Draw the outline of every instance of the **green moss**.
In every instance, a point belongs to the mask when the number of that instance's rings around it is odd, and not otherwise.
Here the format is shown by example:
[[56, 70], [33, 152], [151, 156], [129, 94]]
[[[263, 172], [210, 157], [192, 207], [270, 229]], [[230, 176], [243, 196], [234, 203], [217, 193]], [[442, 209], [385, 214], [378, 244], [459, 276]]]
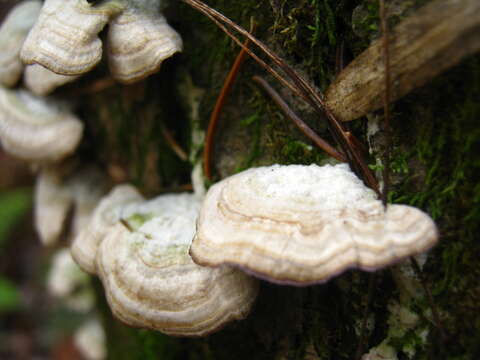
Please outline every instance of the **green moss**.
[[154, 214], [145, 214], [137, 213], [139, 214], [134, 214], [125, 219], [128, 224], [134, 231], [141, 227], [143, 224], [154, 217]]
[[379, 13], [379, 1], [367, 1], [360, 5], [354, 10], [352, 18], [352, 26], [355, 31], [356, 35], [361, 38], [360, 44], [357, 43], [355, 48], [357, 53], [367, 47], [372, 40], [378, 37], [380, 20]]
[[[308, 138], [295, 129], [288, 119], [284, 118], [271, 122], [267, 126], [271, 132], [267, 146], [270, 147], [272, 155], [272, 162], [282, 164], [304, 164], [306, 165], [314, 163], [319, 164], [323, 163], [328, 157], [325, 153], [310, 142]], [[275, 126], [275, 122], [283, 122], [282, 126]]]
[[[397, 138], [396, 143], [402, 148], [409, 151], [397, 151], [392, 162], [396, 169], [401, 168], [402, 181], [398, 181], [389, 197], [395, 202], [407, 203], [424, 209], [435, 219], [440, 229], [440, 243], [433, 253], [426, 271], [431, 273], [430, 284], [438, 307], [448, 312], [444, 319], [446, 330], [455, 332], [460, 341], [447, 349], [450, 356], [464, 356], [479, 348], [473, 342], [479, 340], [477, 336], [472, 337], [466, 334], [479, 333], [478, 323], [461, 321], [468, 314], [474, 301], [473, 297], [480, 293], [477, 281], [480, 272], [477, 259], [470, 254], [479, 253], [478, 234], [480, 229], [479, 202], [480, 162], [479, 157], [480, 131], [477, 120], [480, 116], [480, 60], [479, 56], [468, 59], [460, 66], [437, 79], [427, 87], [396, 105], [412, 112], [406, 114], [402, 123], [397, 123], [396, 130], [399, 134], [408, 134], [409, 138]], [[419, 98], [424, 100], [420, 103], [415, 100]], [[438, 93], [433, 89], [443, 89]], [[408, 171], [404, 170], [407, 161]], [[432, 304], [424, 304], [426, 308]]]
[[393, 337], [389, 340], [388, 344], [394, 348], [394, 349], [398, 349], [405, 354], [411, 353], [415, 355], [415, 359], [423, 359], [422, 353], [425, 346], [425, 340], [419, 335], [420, 329], [411, 329], [406, 332], [403, 336], [397, 337]]
[[4, 190], [0, 191], [0, 251], [1, 253], [9, 237], [9, 234], [25, 215], [31, 206], [32, 192], [30, 188], [20, 188], [13, 190], [6, 191]]
[[[398, 150], [391, 161], [393, 172], [407, 173], [407, 159], [415, 159], [420, 162], [423, 174], [418, 174], [411, 170], [411, 175], [402, 188], [403, 195], [399, 197], [393, 196], [393, 200], [429, 209], [434, 218], [439, 218], [453, 201], [460, 205], [464, 202], [477, 201], [479, 197], [477, 184], [465, 181], [475, 174], [480, 166], [479, 160], [469, 155], [475, 152], [480, 137], [480, 130], [476, 124], [480, 111], [480, 104], [478, 104], [477, 97], [479, 92], [477, 83], [480, 79], [478, 74], [479, 70], [475, 59], [468, 64], [472, 67], [474, 76], [471, 80], [471, 85], [466, 87], [464, 95], [457, 103], [453, 97], [442, 107], [441, 113], [425, 114], [427, 118], [422, 118], [418, 115], [413, 119], [416, 132], [412, 133], [416, 142], [415, 147], [408, 152]], [[424, 175], [421, 193], [408, 191], [408, 186], [414, 186], [420, 175]], [[467, 218], [475, 217], [475, 205], [468, 210]], [[445, 78], [434, 85], [441, 86]], [[444, 96], [436, 100], [443, 101]], [[451, 91], [458, 92], [457, 88]], [[459, 98], [457, 93], [454, 97]]]
[[254, 164], [255, 160], [259, 158], [261, 155], [260, 141], [261, 137], [261, 122], [259, 113], [255, 113], [247, 117], [241, 121], [241, 125], [249, 127], [252, 129], [253, 134], [251, 142], [251, 147], [247, 156], [237, 167], [234, 172], [239, 172], [249, 168]]
[[15, 284], [14, 284], [8, 279], [0, 275], [0, 314], [5, 314], [3, 313], [11, 312], [20, 308], [22, 303], [22, 299], [19, 290]]
[[180, 344], [172, 338], [157, 332], [145, 330], [139, 330], [136, 334], [139, 344], [140, 352], [137, 356], [137, 359], [146, 360], [162, 359], [163, 360], [171, 360], [175, 359], [180, 349], [179, 348]]
[[352, 36], [350, 22], [351, 12], [356, 2], [324, 0], [302, 0], [304, 1], [291, 2], [283, 1], [279, 13], [284, 15], [278, 15], [272, 28], [276, 41], [274, 49], [290, 63], [294, 63], [301, 66], [301, 70], [307, 73], [320, 89], [324, 90], [333, 79], [335, 70], [337, 47], [343, 46], [344, 40]]

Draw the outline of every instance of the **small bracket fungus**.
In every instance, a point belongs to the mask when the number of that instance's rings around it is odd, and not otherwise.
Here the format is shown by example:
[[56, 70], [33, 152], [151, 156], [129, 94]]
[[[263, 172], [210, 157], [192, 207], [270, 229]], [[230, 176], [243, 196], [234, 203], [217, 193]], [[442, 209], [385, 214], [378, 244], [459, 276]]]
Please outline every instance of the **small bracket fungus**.
[[127, 83], [133, 82], [144, 78], [158, 70], [163, 60], [182, 50], [182, 41], [180, 36], [168, 25], [164, 16], [159, 13], [159, 1], [138, 1], [139, 7], [129, 7], [121, 14], [112, 20], [109, 25], [108, 38], [108, 55], [110, 70], [113, 77], [120, 81]]
[[64, 158], [75, 150], [81, 139], [83, 131], [83, 123], [61, 104], [49, 99], [37, 97], [24, 90], [10, 90], [0, 87], [0, 139], [5, 150], [16, 157], [34, 162], [53, 162]]
[[70, 209], [74, 206], [74, 211], [72, 224], [73, 230], [71, 235], [75, 237], [81, 229], [85, 228], [87, 223], [89, 223], [93, 210], [100, 200], [104, 193], [105, 183], [102, 175], [95, 167], [86, 167], [71, 175], [62, 176], [60, 168], [51, 168], [45, 169], [38, 175], [35, 190], [35, 225], [41, 241], [45, 245], [52, 245], [57, 241], [63, 230], [65, 221]]
[[43, 170], [37, 177], [35, 188], [35, 206], [34, 213], [35, 227], [39, 235], [41, 242], [45, 245], [50, 245], [55, 243], [61, 233], [69, 210], [72, 205], [73, 201], [72, 197], [68, 190], [62, 187], [62, 179], [55, 171], [47, 170]]
[[202, 336], [213, 332], [232, 320], [244, 318], [250, 310], [257, 293], [257, 283], [255, 279], [235, 269], [227, 267], [211, 268], [196, 265], [187, 253], [195, 230], [195, 221], [200, 203], [193, 194], [168, 194], [136, 206], [137, 211], [111, 228], [104, 239], [100, 244], [96, 261], [98, 273], [104, 285], [108, 301], [115, 316], [131, 326], [149, 328], [171, 335], [184, 336]]
[[20, 59], [20, 50], [27, 35], [37, 18], [41, 8], [41, 1], [26, 1], [19, 4], [14, 7], [2, 24], [0, 28], [0, 84], [9, 87], [15, 85], [20, 77], [23, 70], [23, 64]]
[[25, 67], [20, 58], [20, 51], [29, 32], [39, 16], [42, 5], [40, 1], [34, 0], [30, 0], [21, 3], [14, 7], [0, 27], [0, 84], [7, 87], [10, 87], [16, 84], [25, 68], [24, 79], [26, 87], [36, 95], [45, 95], [49, 93], [59, 86], [75, 80], [78, 76], [66, 76], [57, 74], [41, 66], [36, 64]]
[[87, 274], [82, 271], [73, 260], [71, 256], [68, 248], [62, 248], [54, 254], [51, 267], [48, 276], [47, 288], [49, 293], [57, 298], [61, 298], [70, 309], [84, 313], [90, 311], [94, 305], [94, 294], [90, 284], [90, 280]]
[[435, 244], [438, 236], [435, 224], [425, 213], [413, 207], [402, 205], [389, 205], [385, 208], [373, 191], [369, 189], [352, 173], [346, 163], [334, 166], [300, 165], [261, 167], [248, 170], [221, 181], [209, 189], [203, 204], [197, 225], [198, 229], [190, 250], [191, 257], [199, 264], [213, 266], [225, 264], [234, 265], [269, 281], [295, 285], [304, 285], [323, 282], [349, 268], [355, 267], [367, 270], [377, 269], [409, 256], [425, 251]]
[[73, 241], [71, 248], [72, 256], [79, 266], [85, 271], [92, 274], [96, 274], [95, 265], [95, 259], [99, 244], [113, 225], [126, 213], [122, 209], [128, 204], [144, 202], [144, 198], [140, 194], [133, 186], [126, 184], [116, 186], [109, 194], [102, 198], [93, 212], [91, 219], [88, 225], [80, 231]]
[[21, 53], [22, 60], [28, 64], [38, 63], [59, 74], [68, 75], [77, 75], [87, 72], [101, 60], [102, 54], [102, 44], [98, 34], [112, 17], [120, 13], [123, 9], [123, 3], [119, 1], [109, 0], [92, 7], [86, 0], [45, 0], [39, 17], [24, 43]]
[[160, 11], [160, 0], [110, 0], [91, 5], [85, 0], [46, 0], [38, 20], [26, 40], [21, 52], [22, 60], [28, 64], [38, 63], [59, 74], [68, 75], [77, 75], [89, 71], [100, 61], [102, 53], [102, 44], [97, 34], [110, 22], [107, 36], [109, 65], [114, 79], [127, 83], [137, 81], [157, 71], [162, 61], [182, 49], [182, 42], [180, 37], [167, 23]]
[[107, 354], [106, 341], [105, 332], [100, 322], [97, 318], [91, 318], [82, 325], [74, 334], [74, 342], [76, 346], [86, 360], [102, 360], [106, 358]]

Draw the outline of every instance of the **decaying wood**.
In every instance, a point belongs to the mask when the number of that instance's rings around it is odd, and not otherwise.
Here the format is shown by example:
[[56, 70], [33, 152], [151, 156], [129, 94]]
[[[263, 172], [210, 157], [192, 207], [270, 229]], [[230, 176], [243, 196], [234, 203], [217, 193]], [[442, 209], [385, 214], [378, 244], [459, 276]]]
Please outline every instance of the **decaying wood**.
[[[480, 2], [476, 0], [436, 0], [422, 8], [414, 15], [404, 20], [389, 33], [390, 73], [391, 78], [390, 101], [394, 101], [456, 64], [464, 57], [480, 50]], [[380, 38], [348, 65], [326, 91], [326, 103], [337, 118], [346, 121], [353, 120], [381, 107], [385, 85], [385, 76], [383, 54], [383, 39]]]

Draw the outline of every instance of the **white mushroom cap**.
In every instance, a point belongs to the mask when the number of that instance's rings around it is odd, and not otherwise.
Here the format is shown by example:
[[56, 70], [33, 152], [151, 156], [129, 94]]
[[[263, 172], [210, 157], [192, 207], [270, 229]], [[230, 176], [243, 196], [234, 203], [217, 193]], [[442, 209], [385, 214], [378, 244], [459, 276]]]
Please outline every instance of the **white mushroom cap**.
[[167, 23], [163, 15], [159, 14], [158, 6], [153, 6], [153, 8], [140, 8], [130, 7], [112, 21], [109, 26], [108, 37], [108, 56], [110, 69], [112, 76], [120, 81], [127, 83], [137, 81], [157, 71], [163, 60], [182, 50], [182, 41], [180, 36]]
[[347, 164], [333, 166], [299, 165], [262, 167], [248, 170], [221, 181], [208, 190], [197, 224], [198, 229], [190, 251], [194, 261], [200, 264], [213, 266], [232, 264], [273, 282], [301, 285], [323, 282], [349, 268], [355, 267], [367, 270], [377, 269], [409, 256], [425, 251], [436, 243], [438, 236], [435, 224], [428, 215], [413, 207], [402, 205], [390, 205], [385, 209], [372, 190], [368, 189], [349, 169]]
[[123, 208], [126, 204], [142, 202], [145, 200], [138, 191], [131, 185], [125, 184], [117, 186], [99, 202], [92, 215], [88, 225], [82, 229], [74, 239], [71, 248], [72, 256], [79, 266], [85, 271], [92, 274], [96, 274], [95, 263], [95, 259], [98, 247], [100, 243], [104, 238], [107, 233], [116, 222], [118, 222], [124, 213]]
[[151, 328], [171, 335], [184, 336], [203, 336], [218, 329], [231, 320], [244, 318], [249, 311], [257, 293], [257, 284], [254, 279], [239, 271], [228, 267], [212, 268], [195, 265], [188, 254], [188, 249], [195, 230], [195, 221], [200, 203], [195, 196], [190, 194], [163, 195], [138, 207], [138, 212], [126, 219], [131, 230], [121, 223], [116, 224], [101, 243], [97, 255], [97, 270], [106, 290], [107, 299], [115, 316], [131, 326]]
[[50, 162], [57, 161], [72, 153], [80, 142], [83, 131], [83, 123], [59, 103], [55, 102], [51, 99], [37, 97], [24, 90], [10, 90], [0, 87], [0, 137], [4, 150], [17, 157], [34, 162]]
[[101, 60], [102, 52], [102, 44], [98, 35], [110, 18], [121, 12], [124, 6], [121, 1], [109, 0], [93, 6], [85, 0], [45, 0], [38, 20], [30, 32], [21, 51], [21, 59], [28, 64], [37, 63], [59, 74], [68, 75], [77, 75], [87, 72]]
[[53, 72], [40, 65], [36, 64], [26, 66], [24, 74], [24, 82], [26, 87], [32, 92], [36, 95], [40, 96], [44, 96], [48, 94], [58, 87], [62, 85], [66, 84], [75, 80], [80, 76], [76, 75], [61, 75]]
[[12, 86], [17, 82], [21, 75], [23, 68], [23, 64], [20, 59], [20, 50], [29, 31], [35, 22], [41, 9], [41, 2], [36, 0], [21, 2], [12, 9], [0, 27], [0, 84], [6, 86]]

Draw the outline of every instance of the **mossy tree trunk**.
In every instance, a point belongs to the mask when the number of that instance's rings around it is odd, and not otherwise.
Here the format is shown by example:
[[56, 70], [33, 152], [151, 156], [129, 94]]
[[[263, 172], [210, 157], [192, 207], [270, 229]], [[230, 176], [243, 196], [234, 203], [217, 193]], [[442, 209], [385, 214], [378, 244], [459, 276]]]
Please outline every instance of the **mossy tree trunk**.
[[[480, 130], [480, 59], [478, 55], [466, 59], [460, 64], [394, 104], [391, 122], [393, 126], [390, 201], [418, 206], [435, 218], [441, 233], [440, 244], [428, 254], [421, 273], [432, 294], [432, 303], [408, 261], [372, 274], [351, 270], [323, 285], [301, 288], [273, 285], [263, 281], [255, 309], [246, 320], [232, 324], [216, 334], [201, 339], [176, 339], [151, 331], [129, 329], [113, 319], [107, 307], [102, 309], [112, 359], [353, 359], [363, 337], [363, 354], [381, 344], [377, 351], [398, 355], [398, 359], [480, 359], [480, 275], [478, 234], [480, 218], [479, 156]], [[170, 23], [181, 33], [184, 40], [184, 52], [165, 62], [159, 73], [140, 83], [130, 86], [116, 86], [83, 96], [80, 100], [82, 115], [88, 120], [87, 139], [82, 150], [84, 155], [104, 165], [116, 181], [133, 181], [148, 196], [189, 183], [190, 172], [203, 150], [198, 145], [219, 91], [239, 48], [206, 18], [181, 2], [170, 0], [165, 9]], [[269, 0], [210, 0], [208, 4], [248, 29], [251, 17], [258, 24], [255, 35], [323, 91], [332, 82], [340, 58], [348, 62], [366, 48], [378, 34], [378, 3], [370, 0]], [[217, 180], [248, 167], [276, 163], [322, 163], [328, 157], [310, 143], [251, 81], [252, 75], [261, 75], [271, 81], [303, 119], [325, 138], [332, 141], [326, 129], [325, 120], [272, 80], [262, 68], [249, 59], [242, 69], [222, 114], [215, 142], [215, 176]], [[350, 128], [372, 151], [369, 163], [376, 164], [382, 134], [367, 136], [376, 121], [382, 122], [382, 111], [350, 123]], [[390, 20], [394, 24], [427, 1], [391, 2], [394, 15]], [[166, 129], [190, 155], [189, 161], [181, 160], [164, 140]], [[107, 73], [105, 66], [101, 66], [72, 89], [87, 87]], [[432, 314], [432, 306], [439, 314], [441, 324], [436, 324]], [[103, 301], [101, 288], [98, 284], [98, 297]]]

